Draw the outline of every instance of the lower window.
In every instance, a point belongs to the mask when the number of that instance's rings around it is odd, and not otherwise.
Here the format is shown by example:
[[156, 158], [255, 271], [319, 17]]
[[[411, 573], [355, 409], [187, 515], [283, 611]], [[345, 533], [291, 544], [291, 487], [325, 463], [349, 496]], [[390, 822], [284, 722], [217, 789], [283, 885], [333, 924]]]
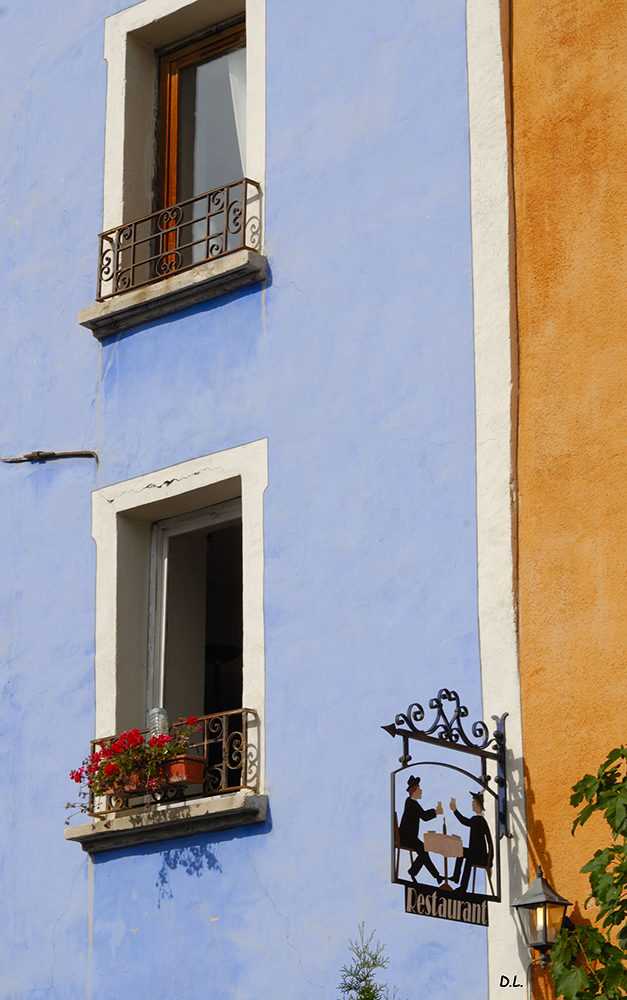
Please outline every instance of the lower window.
[[153, 803], [220, 795], [226, 792], [261, 792], [263, 697], [263, 494], [267, 480], [266, 441], [259, 441], [111, 486], [94, 493], [94, 537], [97, 543], [96, 736], [91, 750], [108, 754], [122, 733], [134, 733], [144, 748], [153, 736], [167, 737], [168, 758], [149, 769], [127, 767], [90, 801], [93, 813], [117, 811]]

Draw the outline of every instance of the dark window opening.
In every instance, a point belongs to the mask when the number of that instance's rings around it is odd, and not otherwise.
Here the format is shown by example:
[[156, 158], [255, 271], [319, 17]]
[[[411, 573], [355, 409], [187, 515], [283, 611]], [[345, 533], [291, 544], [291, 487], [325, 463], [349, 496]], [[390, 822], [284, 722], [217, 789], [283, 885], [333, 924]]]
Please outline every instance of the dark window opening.
[[236, 525], [208, 534], [207, 542], [205, 680], [204, 687], [204, 714], [233, 710], [242, 707], [242, 548], [241, 525]]
[[[206, 527], [174, 535], [169, 540], [167, 579], [165, 655], [164, 659], [165, 687], [164, 705], [171, 723], [192, 715], [200, 716], [239, 709], [242, 705], [242, 531], [240, 521], [224, 527], [217, 527], [210, 531]], [[242, 723], [238, 715], [234, 721]]]

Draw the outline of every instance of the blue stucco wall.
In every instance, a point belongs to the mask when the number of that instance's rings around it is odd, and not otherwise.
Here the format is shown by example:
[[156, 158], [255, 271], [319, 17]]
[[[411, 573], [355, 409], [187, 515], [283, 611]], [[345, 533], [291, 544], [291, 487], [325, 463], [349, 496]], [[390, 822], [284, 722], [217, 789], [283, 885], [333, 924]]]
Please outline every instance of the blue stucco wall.
[[[97, 0], [4, 0], [0, 17], [4, 152], [0, 161], [2, 228], [1, 254], [0, 454], [7, 457], [36, 449], [96, 448], [102, 460], [0, 466], [1, 628], [0, 779], [4, 809], [0, 832], [0, 890], [6, 921], [0, 940], [0, 997], [106, 1000], [207, 996], [214, 1000], [332, 1000], [358, 921], [376, 929], [391, 958], [388, 978], [405, 998], [484, 1000], [487, 990], [485, 930], [405, 915], [402, 889], [389, 883], [389, 775], [400, 751], [380, 728], [412, 700], [429, 698], [444, 684], [462, 692], [474, 719], [481, 714], [477, 635], [473, 377], [465, 14], [463, 0], [390, 0], [385, 9], [348, 0], [307, 5], [300, 0], [268, 0], [266, 238], [272, 273], [269, 283], [145, 326], [99, 345], [75, 320], [93, 295], [96, 241], [101, 221], [106, 68], [102, 57], [103, 18], [124, 6]], [[82, 759], [93, 731], [94, 546], [90, 536], [91, 489], [262, 437], [269, 438], [270, 484], [265, 496], [267, 687], [267, 781], [272, 819], [264, 826], [101, 855], [93, 862], [63, 838], [64, 804], [74, 794], [66, 773]]]

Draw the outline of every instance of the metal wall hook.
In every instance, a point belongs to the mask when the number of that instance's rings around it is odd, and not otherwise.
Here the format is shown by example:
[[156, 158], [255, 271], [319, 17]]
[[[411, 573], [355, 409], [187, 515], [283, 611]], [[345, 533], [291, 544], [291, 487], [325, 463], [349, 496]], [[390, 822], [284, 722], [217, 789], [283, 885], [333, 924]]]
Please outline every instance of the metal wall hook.
[[2, 458], [0, 455], [0, 461], [4, 463], [42, 462], [65, 458], [94, 458], [97, 467], [99, 463], [99, 457], [95, 451], [87, 450], [58, 452], [38, 450], [18, 457], [8, 458]]

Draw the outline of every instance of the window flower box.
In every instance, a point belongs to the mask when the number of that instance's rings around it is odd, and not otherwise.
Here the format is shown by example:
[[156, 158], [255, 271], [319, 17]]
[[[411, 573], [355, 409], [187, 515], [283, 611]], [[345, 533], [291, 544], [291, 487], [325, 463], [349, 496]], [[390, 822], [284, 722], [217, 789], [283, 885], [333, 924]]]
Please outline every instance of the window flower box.
[[127, 807], [129, 798], [151, 794], [156, 801], [171, 798], [170, 788], [179, 791], [188, 784], [203, 783], [206, 759], [189, 753], [191, 734], [196, 730], [203, 732], [197, 717], [191, 716], [172, 732], [150, 735], [135, 729], [102, 741], [83, 762], [82, 766], [69, 774], [82, 787], [81, 796], [89, 802], [79, 805], [80, 811], [93, 812], [94, 797], [107, 797], [109, 810]]
[[155, 802], [170, 801], [180, 797], [179, 793], [190, 785], [202, 785], [204, 782], [206, 758], [188, 754], [181, 754], [165, 760], [160, 763], [158, 776], [148, 781], [145, 773], [131, 774], [123, 784], [115, 786], [108, 796], [110, 809], [127, 807], [129, 798], [150, 794]]

